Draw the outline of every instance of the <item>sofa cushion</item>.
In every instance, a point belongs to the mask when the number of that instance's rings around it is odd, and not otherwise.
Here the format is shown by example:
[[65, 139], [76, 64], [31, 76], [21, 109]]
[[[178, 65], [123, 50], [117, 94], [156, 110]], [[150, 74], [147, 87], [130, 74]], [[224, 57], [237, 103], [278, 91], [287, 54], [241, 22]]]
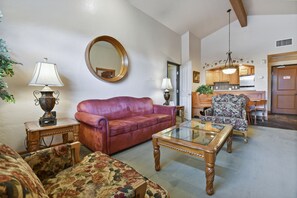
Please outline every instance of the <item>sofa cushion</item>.
[[171, 121], [172, 119], [171, 115], [163, 114], [146, 114], [148, 115], [143, 115], [144, 117], [151, 118], [157, 118], [158, 123], [166, 122], [167, 121]]
[[5, 145], [0, 143], [0, 197], [49, 197], [45, 193], [43, 186], [28, 164], [24, 161], [20, 155], [9, 147]]
[[242, 118], [242, 109], [241, 105], [237, 103], [225, 102], [218, 102], [213, 104], [213, 112], [214, 116], [220, 116], [229, 117]]
[[123, 119], [119, 120], [113, 120], [109, 121], [110, 136], [114, 136], [125, 133], [130, 132], [136, 130], [137, 130], [137, 123], [130, 121], [126, 119]]
[[50, 197], [101, 197], [133, 197], [134, 193], [133, 184], [145, 179], [148, 185], [146, 193], [146, 197], [167, 197], [168, 193], [163, 188], [149, 180], [146, 179], [140, 174], [128, 165], [109, 156], [100, 152], [96, 152], [88, 155], [78, 164], [61, 172], [55, 177], [44, 182], [44, 184], [46, 191]]
[[135, 116], [133, 117], [127, 118], [124, 120], [129, 120], [129, 121], [137, 123], [138, 130], [139, 129], [140, 129], [148, 127], [154, 125], [158, 123], [158, 118], [156, 117], [151, 116], [153, 117], [151, 117], [139, 116]]

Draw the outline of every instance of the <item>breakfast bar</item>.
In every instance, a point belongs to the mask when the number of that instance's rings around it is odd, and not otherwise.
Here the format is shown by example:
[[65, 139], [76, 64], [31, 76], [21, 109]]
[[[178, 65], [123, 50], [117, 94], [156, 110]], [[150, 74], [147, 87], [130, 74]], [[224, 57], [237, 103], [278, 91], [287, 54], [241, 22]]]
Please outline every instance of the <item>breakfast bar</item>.
[[[199, 112], [205, 108], [211, 107], [212, 97], [213, 96], [223, 94], [231, 94], [238, 95], [243, 94], [247, 96], [252, 101], [264, 100], [266, 99], [266, 95], [265, 91], [247, 90], [243, 90], [237, 89], [239, 90], [216, 90], [211, 94], [206, 95], [204, 94], [200, 94], [197, 92], [192, 92], [192, 117], [199, 116], [200, 116], [200, 113]], [[267, 115], [264, 116], [267, 118]]]

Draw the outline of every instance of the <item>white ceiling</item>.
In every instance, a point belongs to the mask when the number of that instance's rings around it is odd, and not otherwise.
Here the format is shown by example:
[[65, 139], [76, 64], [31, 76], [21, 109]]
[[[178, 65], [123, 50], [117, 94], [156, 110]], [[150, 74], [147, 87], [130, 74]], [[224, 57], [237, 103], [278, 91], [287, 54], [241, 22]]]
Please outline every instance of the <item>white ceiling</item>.
[[[188, 31], [189, 31], [199, 38], [202, 38], [214, 32], [228, 24], [228, 17], [227, 10], [232, 7], [229, 0], [128, 0], [130, 4], [164, 25], [175, 32], [181, 35]], [[297, 0], [242, 0], [246, 11], [247, 15], [262, 15], [297, 14]], [[231, 15], [231, 21], [237, 20], [235, 13], [232, 10]]]

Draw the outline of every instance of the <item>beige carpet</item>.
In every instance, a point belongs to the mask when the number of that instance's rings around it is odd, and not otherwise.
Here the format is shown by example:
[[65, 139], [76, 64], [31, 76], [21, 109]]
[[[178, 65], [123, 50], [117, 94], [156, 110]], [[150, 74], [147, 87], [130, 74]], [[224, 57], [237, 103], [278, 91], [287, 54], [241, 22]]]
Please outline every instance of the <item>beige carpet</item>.
[[[230, 154], [226, 152], [226, 144], [222, 149], [217, 157], [215, 169], [215, 179], [214, 183], [215, 193], [212, 198], [297, 198], [297, 132], [292, 130], [288, 130], [257, 126], [249, 126], [249, 143], [245, 144], [241, 137], [234, 137], [233, 142], [233, 152]], [[142, 174], [161, 185], [169, 191], [172, 198], [200, 198], [209, 197], [205, 191], [205, 184], [204, 161], [200, 159], [161, 147], [161, 170], [157, 173], [154, 168], [153, 152], [151, 141], [139, 145], [111, 156], [132, 166]]]

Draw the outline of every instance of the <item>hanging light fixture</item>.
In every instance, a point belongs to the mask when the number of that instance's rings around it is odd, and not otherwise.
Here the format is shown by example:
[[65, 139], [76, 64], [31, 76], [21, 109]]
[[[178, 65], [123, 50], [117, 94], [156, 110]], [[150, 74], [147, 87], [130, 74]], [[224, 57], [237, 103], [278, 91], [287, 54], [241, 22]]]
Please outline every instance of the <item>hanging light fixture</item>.
[[225, 62], [225, 66], [222, 71], [225, 74], [232, 74], [236, 72], [237, 68], [233, 65], [233, 61], [231, 57], [232, 52], [230, 50], [230, 15], [231, 9], [227, 10], [227, 11], [229, 14], [229, 49], [227, 53], [227, 60]]

